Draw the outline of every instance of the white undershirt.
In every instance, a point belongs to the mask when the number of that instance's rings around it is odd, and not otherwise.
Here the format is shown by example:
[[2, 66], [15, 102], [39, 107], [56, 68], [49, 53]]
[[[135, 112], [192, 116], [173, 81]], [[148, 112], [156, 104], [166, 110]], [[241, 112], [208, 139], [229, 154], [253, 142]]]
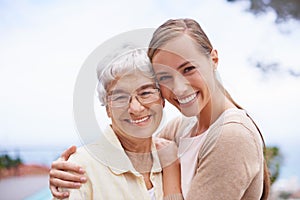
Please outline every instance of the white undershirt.
[[208, 130], [198, 136], [190, 137], [190, 133], [187, 135], [181, 137], [179, 141], [179, 146], [178, 153], [180, 158], [181, 166], [181, 184], [183, 197], [186, 198], [186, 196], [190, 187], [191, 182], [193, 177], [194, 177], [197, 165], [197, 159], [199, 151], [205, 139], [208, 132]]
[[151, 200], [156, 200], [154, 191], [154, 187], [152, 187], [152, 188], [148, 190]]

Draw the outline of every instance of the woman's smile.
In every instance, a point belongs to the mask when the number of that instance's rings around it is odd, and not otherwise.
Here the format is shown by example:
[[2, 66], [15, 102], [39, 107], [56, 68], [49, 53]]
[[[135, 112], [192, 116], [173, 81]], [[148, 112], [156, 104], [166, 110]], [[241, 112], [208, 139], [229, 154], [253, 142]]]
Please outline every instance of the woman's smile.
[[143, 126], [147, 125], [150, 121], [151, 119], [151, 115], [148, 115], [146, 116], [133, 119], [127, 119], [123, 120], [131, 124], [139, 126]]
[[184, 97], [178, 97], [177, 100], [180, 104], [182, 106], [187, 106], [189, 103], [194, 102], [194, 101], [198, 95], [199, 93], [200, 92], [196, 92], [192, 94]]

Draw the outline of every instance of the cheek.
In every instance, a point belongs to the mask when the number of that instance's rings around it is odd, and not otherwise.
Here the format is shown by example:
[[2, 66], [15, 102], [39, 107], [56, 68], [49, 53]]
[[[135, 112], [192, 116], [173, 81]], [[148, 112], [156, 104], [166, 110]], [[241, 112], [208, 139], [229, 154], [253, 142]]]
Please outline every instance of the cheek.
[[201, 79], [203, 83], [211, 81], [214, 79], [214, 73], [211, 69], [211, 67], [207, 67], [207, 68], [204, 69], [206, 70], [199, 70], [197, 74], [200, 80]]
[[194, 75], [187, 78], [191, 85], [195, 87], [207, 87], [207, 82], [203, 77], [203, 75], [201, 75], [201, 72], [197, 72], [199, 73], [195, 73]]
[[155, 118], [153, 119], [155, 119], [154, 123], [156, 127], [154, 128], [158, 128], [157, 127], [160, 123], [162, 119], [163, 111], [163, 105], [161, 104], [157, 104], [159, 105], [155, 105], [151, 108], [153, 113], [155, 113]]
[[170, 98], [171, 98], [172, 94], [172, 91], [169, 89], [170, 88], [163, 85], [160, 85], [160, 89], [162, 97], [167, 100]]
[[122, 112], [116, 109], [112, 110], [111, 109], [110, 115], [112, 120], [116, 120], [114, 121], [118, 120], [124, 111]]

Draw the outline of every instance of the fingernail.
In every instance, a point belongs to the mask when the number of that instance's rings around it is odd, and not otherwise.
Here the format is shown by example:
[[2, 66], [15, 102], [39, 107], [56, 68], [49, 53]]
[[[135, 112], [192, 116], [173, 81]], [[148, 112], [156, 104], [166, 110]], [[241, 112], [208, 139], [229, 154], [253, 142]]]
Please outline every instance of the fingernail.
[[75, 187], [80, 187], [81, 185], [82, 184], [77, 182], [75, 183], [74, 184]]
[[63, 194], [64, 197], [68, 197], [70, 195], [67, 193], [68, 192], [64, 193]]
[[86, 177], [82, 177], [81, 176], [80, 181], [86, 181]]
[[79, 172], [81, 173], [85, 173], [85, 170], [81, 168], [79, 168]]

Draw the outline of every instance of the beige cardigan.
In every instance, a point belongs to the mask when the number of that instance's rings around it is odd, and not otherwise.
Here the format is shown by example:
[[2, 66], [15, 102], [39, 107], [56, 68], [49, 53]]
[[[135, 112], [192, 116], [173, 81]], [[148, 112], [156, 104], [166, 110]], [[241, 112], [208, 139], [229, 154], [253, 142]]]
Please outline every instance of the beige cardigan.
[[[243, 110], [233, 109], [222, 114], [210, 128], [207, 136], [199, 152], [198, 156], [197, 169], [187, 196], [187, 200], [243, 200], [259, 200], [261, 196], [263, 188], [263, 145], [259, 134], [255, 126]], [[196, 118], [192, 118], [178, 117], [169, 123], [161, 132], [159, 136], [164, 138], [173, 140], [178, 144], [182, 134], [190, 131], [196, 122]]]
[[[60, 189], [60, 191], [69, 191], [70, 193], [69, 200], [124, 200], [134, 200], [138, 199], [143, 200], [151, 200], [151, 198], [144, 182], [144, 177], [138, 172], [137, 172], [124, 150], [119, 140], [113, 131], [109, 125], [105, 130], [103, 136], [101, 133], [99, 140], [81, 147], [69, 158], [68, 162], [77, 163], [85, 169], [88, 182], [83, 184], [80, 189]], [[163, 200], [162, 179], [162, 174], [158, 156], [154, 143], [152, 143], [152, 151], [153, 165], [149, 176], [154, 186], [154, 193], [157, 200]]]

